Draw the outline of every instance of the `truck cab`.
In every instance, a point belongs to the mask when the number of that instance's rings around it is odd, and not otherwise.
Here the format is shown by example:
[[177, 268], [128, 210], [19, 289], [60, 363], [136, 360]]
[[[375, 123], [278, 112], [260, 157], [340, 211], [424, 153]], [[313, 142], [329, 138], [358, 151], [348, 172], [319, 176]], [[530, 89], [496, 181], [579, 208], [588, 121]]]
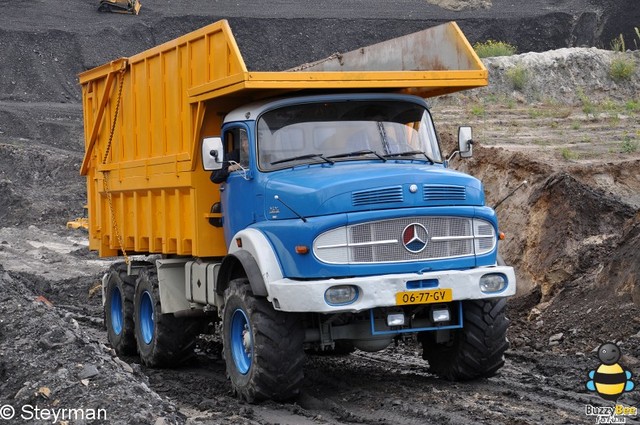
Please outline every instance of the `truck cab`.
[[[298, 279], [320, 279], [494, 266], [496, 262], [498, 229], [494, 211], [484, 205], [484, 195], [481, 183], [471, 176], [449, 169], [443, 157], [428, 107], [423, 99], [414, 96], [381, 94], [344, 94], [294, 98], [265, 102], [240, 108], [228, 114], [223, 125], [224, 139], [208, 139], [204, 141], [203, 155], [210, 156], [207, 166], [212, 169], [219, 168], [231, 152], [221, 147], [238, 132], [246, 132], [250, 140], [247, 165], [233, 172], [220, 186], [225, 240], [228, 245], [245, 229], [254, 229], [264, 234], [276, 255], [284, 277]], [[502, 290], [512, 291], [507, 280]]]
[[[221, 183], [222, 222], [230, 257], [242, 251], [261, 262], [263, 294], [276, 311], [296, 313], [305, 334], [304, 347], [318, 351], [341, 349], [381, 350], [403, 334], [416, 334], [426, 345], [425, 354], [437, 368], [438, 347], [449, 346], [464, 327], [466, 310], [501, 303], [495, 299], [515, 294], [515, 276], [512, 268], [497, 264], [498, 230], [495, 212], [485, 205], [482, 185], [476, 178], [450, 169], [444, 158], [426, 101], [416, 96], [392, 94], [349, 94], [291, 97], [248, 105], [230, 112], [224, 120], [223, 137], [203, 140], [204, 165], [215, 172], [232, 152], [228, 139], [243, 131], [247, 133], [249, 161]], [[461, 373], [454, 377], [466, 379], [488, 371], [481, 369]], [[450, 367], [441, 366], [444, 374], [451, 373]], [[495, 358], [487, 369], [496, 368]], [[471, 307], [465, 307], [468, 300], [474, 300]]]

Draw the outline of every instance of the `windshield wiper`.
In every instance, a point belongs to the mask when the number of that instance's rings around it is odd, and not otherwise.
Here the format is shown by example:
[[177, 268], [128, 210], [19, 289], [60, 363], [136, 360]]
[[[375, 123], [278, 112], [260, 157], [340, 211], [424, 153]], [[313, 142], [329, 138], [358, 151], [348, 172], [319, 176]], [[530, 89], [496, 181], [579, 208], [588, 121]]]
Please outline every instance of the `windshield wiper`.
[[360, 150], [356, 151], [333, 155], [326, 157], [329, 159], [341, 158], [359, 156], [370, 154], [372, 154], [376, 156], [381, 160], [386, 162], [386, 158], [382, 156], [375, 151], [371, 150]]
[[427, 160], [429, 161], [433, 164], [436, 164], [435, 163], [425, 152], [417, 150], [412, 150], [414, 151], [409, 151], [396, 153], [388, 154], [384, 155], [384, 158], [399, 157], [414, 155], [424, 155]]
[[289, 162], [298, 160], [302, 160], [315, 158], [319, 158], [330, 164], [334, 164], [335, 162], [325, 157], [321, 154], [316, 153], [314, 154], [310, 154], [298, 156], [291, 157], [272, 162], [269, 164], [274, 165]]

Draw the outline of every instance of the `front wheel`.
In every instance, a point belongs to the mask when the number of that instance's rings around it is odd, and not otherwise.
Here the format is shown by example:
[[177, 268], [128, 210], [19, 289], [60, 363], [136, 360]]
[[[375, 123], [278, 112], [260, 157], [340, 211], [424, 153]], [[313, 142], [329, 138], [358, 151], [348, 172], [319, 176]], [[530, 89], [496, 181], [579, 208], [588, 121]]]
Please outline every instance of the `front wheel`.
[[233, 391], [236, 395], [250, 403], [266, 399], [283, 400], [290, 399], [299, 393], [303, 378], [304, 350], [303, 352], [304, 332], [297, 318], [294, 314], [275, 311], [267, 299], [254, 296], [247, 279], [243, 278], [231, 281], [225, 293], [225, 303], [223, 313], [223, 351], [226, 363], [228, 377], [230, 378]]
[[423, 358], [429, 362], [430, 371], [443, 378], [454, 381], [461, 381], [493, 376], [504, 365], [504, 353], [508, 347], [506, 335], [509, 322], [505, 314], [506, 306], [506, 298], [498, 299], [463, 301], [463, 328], [452, 332], [452, 337], [449, 342], [442, 344], [436, 343], [433, 334], [422, 334]]

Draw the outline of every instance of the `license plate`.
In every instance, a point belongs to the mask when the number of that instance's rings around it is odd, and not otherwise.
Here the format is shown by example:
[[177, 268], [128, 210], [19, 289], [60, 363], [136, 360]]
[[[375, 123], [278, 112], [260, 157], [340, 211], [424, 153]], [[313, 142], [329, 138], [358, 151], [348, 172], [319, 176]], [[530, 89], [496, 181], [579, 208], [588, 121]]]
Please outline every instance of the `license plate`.
[[396, 305], [424, 304], [444, 302], [448, 302], [452, 301], [452, 289], [432, 289], [434, 290], [400, 292], [396, 294]]

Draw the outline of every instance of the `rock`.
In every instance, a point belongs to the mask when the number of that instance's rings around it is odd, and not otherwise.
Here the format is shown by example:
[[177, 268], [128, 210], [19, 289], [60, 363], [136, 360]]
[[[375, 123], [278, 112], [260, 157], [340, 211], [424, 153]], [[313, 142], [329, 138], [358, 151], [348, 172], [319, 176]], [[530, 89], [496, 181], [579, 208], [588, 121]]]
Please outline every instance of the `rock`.
[[46, 387], [40, 387], [37, 392], [36, 394], [41, 396], [45, 398], [45, 399], [49, 399], [51, 394], [51, 392], [50, 388]]
[[98, 369], [93, 365], [85, 365], [82, 370], [78, 375], [78, 379], [82, 380], [89, 379], [95, 377], [100, 374], [99, 373]]
[[65, 368], [61, 368], [56, 372], [56, 376], [61, 379], [67, 380], [69, 377], [69, 370]]
[[15, 400], [24, 400], [30, 398], [30, 394], [31, 392], [29, 387], [31, 386], [31, 382], [26, 381], [23, 386], [23, 387], [18, 390], [14, 397]]
[[211, 410], [215, 409], [218, 405], [217, 401], [213, 399], [204, 399], [198, 406], [198, 408], [203, 411], [207, 410]]
[[531, 309], [527, 318], [528, 321], [533, 321], [537, 319], [541, 314], [541, 312], [537, 307], [536, 309], [535, 307]]
[[39, 347], [46, 349], [56, 349], [62, 347], [62, 346], [71, 344], [76, 341], [75, 335], [70, 331], [59, 328], [57, 328], [45, 333], [38, 341]]
[[564, 334], [562, 333], [558, 333], [553, 335], [549, 338], [549, 344], [550, 346], [559, 345], [562, 340], [563, 340]]
[[127, 363], [119, 358], [115, 356], [114, 361], [121, 366], [123, 370], [129, 373], [133, 374], [134, 372], [133, 368]]
[[629, 354], [623, 354], [620, 361], [623, 364], [630, 367], [636, 367], [640, 364], [640, 360], [636, 357]]

